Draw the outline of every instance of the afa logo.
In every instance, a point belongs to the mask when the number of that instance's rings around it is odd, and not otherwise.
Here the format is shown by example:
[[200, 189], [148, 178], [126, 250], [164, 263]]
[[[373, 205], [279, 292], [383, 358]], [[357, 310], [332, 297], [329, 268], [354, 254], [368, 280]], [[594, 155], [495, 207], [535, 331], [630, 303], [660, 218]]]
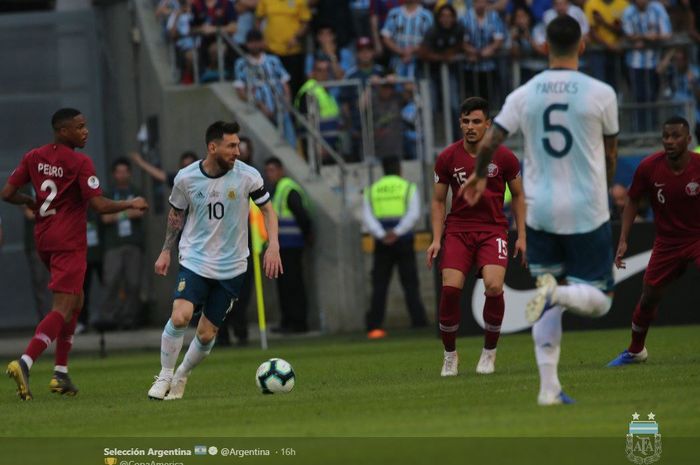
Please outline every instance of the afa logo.
[[700, 194], [700, 184], [694, 181], [692, 181], [686, 185], [685, 190], [688, 196], [696, 196]]
[[227, 196], [229, 200], [235, 200], [237, 197], [236, 193], [234, 189], [229, 189], [227, 192]]
[[497, 176], [499, 172], [499, 169], [497, 165], [493, 163], [490, 163], [488, 166], [488, 177], [492, 178]]
[[647, 421], [639, 420], [640, 415], [635, 412], [632, 416], [633, 420], [629, 424], [628, 434], [626, 436], [626, 452], [628, 460], [638, 465], [646, 465], [654, 463], [660, 460], [662, 451], [661, 434], [660, 436], [658, 424], [655, 420], [655, 416], [653, 412], [649, 412]]
[[183, 277], [179, 282], [177, 288], [178, 292], [182, 292], [185, 290], [186, 286], [186, 281]]

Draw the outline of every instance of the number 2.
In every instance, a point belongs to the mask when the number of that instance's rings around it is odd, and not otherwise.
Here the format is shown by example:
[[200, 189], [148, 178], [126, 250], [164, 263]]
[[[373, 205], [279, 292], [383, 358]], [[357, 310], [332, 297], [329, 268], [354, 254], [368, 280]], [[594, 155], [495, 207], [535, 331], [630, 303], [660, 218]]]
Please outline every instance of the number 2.
[[56, 214], [56, 208], [48, 210], [50, 205], [57, 195], [58, 189], [56, 183], [52, 180], [46, 179], [42, 184], [40, 188], [42, 192], [49, 191], [49, 193], [44, 202], [40, 208], [39, 213], [41, 217], [47, 217]]
[[570, 131], [565, 126], [551, 123], [551, 113], [555, 111], [560, 111], [567, 112], [569, 105], [567, 104], [552, 104], [547, 107], [543, 115], [544, 132], [557, 132], [561, 134], [564, 139], [564, 147], [559, 150], [555, 149], [551, 144], [549, 138], [542, 138], [545, 151], [551, 156], [557, 158], [562, 158], [568, 154], [573, 144], [573, 137]]

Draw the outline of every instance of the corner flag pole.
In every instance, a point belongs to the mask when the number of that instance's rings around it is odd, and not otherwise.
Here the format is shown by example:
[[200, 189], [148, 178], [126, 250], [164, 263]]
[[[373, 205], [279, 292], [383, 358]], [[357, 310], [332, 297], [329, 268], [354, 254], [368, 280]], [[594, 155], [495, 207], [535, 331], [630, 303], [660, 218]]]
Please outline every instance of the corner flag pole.
[[250, 200], [250, 222], [252, 239], [253, 269], [258, 316], [258, 320], [261, 342], [261, 347], [264, 351], [268, 349], [264, 300], [262, 284], [262, 276], [260, 260], [260, 255], [262, 252], [263, 244], [267, 239], [267, 232], [265, 229], [263, 216], [261, 210]]

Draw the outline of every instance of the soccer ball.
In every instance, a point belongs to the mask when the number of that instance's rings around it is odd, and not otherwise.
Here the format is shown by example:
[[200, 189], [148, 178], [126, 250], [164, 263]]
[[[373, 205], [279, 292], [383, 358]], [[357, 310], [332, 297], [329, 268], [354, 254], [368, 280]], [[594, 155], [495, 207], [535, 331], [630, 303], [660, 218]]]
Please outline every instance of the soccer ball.
[[277, 358], [272, 358], [261, 364], [257, 370], [256, 375], [256, 384], [263, 394], [286, 393], [290, 392], [293, 388], [295, 384], [295, 374], [290, 364], [285, 360]]

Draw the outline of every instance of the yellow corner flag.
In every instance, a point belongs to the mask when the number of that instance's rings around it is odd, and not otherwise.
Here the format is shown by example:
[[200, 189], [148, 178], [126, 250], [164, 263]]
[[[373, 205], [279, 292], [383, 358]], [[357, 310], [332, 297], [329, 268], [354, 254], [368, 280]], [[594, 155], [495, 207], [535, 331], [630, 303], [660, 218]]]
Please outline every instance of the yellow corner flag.
[[267, 349], [266, 323], [261, 270], [260, 257], [265, 243], [268, 239], [268, 234], [265, 227], [263, 214], [254, 202], [250, 199], [250, 206], [249, 219], [252, 248], [254, 271], [253, 269], [255, 287], [259, 326], [261, 338], [261, 344], [263, 350]]

